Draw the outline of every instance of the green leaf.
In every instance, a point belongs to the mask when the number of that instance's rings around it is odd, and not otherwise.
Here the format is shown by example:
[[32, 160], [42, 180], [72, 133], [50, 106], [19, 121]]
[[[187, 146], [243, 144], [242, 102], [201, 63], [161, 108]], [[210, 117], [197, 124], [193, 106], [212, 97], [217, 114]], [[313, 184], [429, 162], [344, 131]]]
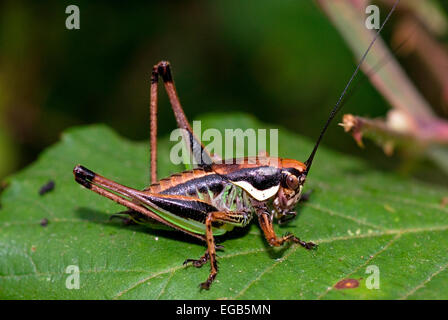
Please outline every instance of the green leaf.
[[[34, 164], [9, 179], [9, 187], [1, 194], [0, 227], [0, 298], [55, 299], [215, 299], [219, 298], [238, 299], [447, 299], [448, 261], [448, 208], [440, 207], [440, 200], [447, 195], [447, 189], [381, 172], [356, 159], [320, 148], [305, 188], [313, 191], [310, 200], [298, 208], [299, 215], [288, 225], [276, 228], [278, 235], [291, 231], [302, 239], [320, 244], [318, 249], [309, 251], [295, 245], [283, 248], [269, 248], [256, 223], [220, 237], [220, 243], [226, 248], [218, 254], [220, 271], [210, 291], [200, 291], [198, 285], [208, 277], [209, 264], [199, 269], [181, 265], [186, 258], [199, 258], [205, 251], [204, 245], [176, 231], [165, 231], [139, 226], [126, 226], [116, 220], [109, 221], [110, 215], [124, 208], [82, 187], [73, 180], [72, 168], [79, 163], [107, 177], [136, 188], [143, 188], [148, 180], [149, 149], [146, 142], [138, 143], [125, 140], [103, 125], [70, 129], [62, 137], [62, 141], [45, 151]], [[202, 117], [203, 128], [272, 128], [244, 115], [213, 115]], [[279, 128], [280, 156], [305, 160], [312, 147], [312, 142]], [[162, 138], [159, 153], [160, 177], [183, 169], [169, 162], [169, 141]], [[77, 265], [80, 271], [80, 289], [66, 289], [66, 267]], [[366, 283], [370, 275], [365, 272], [368, 266], [378, 266], [380, 289], [368, 289]], [[358, 288], [336, 289], [335, 284], [344, 279], [356, 279], [359, 283]], [[41, 196], [38, 190], [50, 180], [55, 180], [55, 189]], [[48, 219], [48, 226], [40, 225], [43, 218]]]

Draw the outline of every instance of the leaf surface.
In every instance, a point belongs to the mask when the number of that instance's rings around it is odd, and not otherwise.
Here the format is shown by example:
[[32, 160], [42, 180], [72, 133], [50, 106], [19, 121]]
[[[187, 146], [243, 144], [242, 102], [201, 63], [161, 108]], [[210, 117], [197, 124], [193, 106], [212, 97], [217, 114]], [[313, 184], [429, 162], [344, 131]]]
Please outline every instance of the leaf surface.
[[[34, 164], [8, 179], [9, 185], [0, 197], [0, 298], [55, 299], [347, 299], [448, 299], [447, 281], [448, 277], [448, 209], [440, 205], [441, 199], [447, 195], [447, 189], [381, 172], [356, 159], [321, 148], [304, 189], [313, 190], [309, 202], [299, 205], [297, 218], [285, 226], [275, 226], [279, 236], [289, 231], [307, 241], [318, 243], [319, 249], [310, 252], [296, 245], [283, 248], [269, 248], [255, 221], [247, 228], [234, 230], [218, 239], [225, 249], [218, 253], [220, 271], [210, 291], [200, 291], [198, 285], [208, 277], [209, 264], [199, 269], [181, 265], [186, 258], [198, 258], [204, 253], [205, 245], [177, 232], [139, 226], [126, 226], [116, 220], [109, 220], [110, 215], [124, 208], [78, 185], [73, 178], [72, 169], [78, 163], [122, 184], [143, 189], [149, 180], [149, 149], [147, 143], [132, 142], [120, 137], [104, 125], [69, 129], [62, 137], [62, 141], [45, 151]], [[242, 114], [216, 114], [202, 117], [203, 128], [273, 128]], [[311, 141], [279, 128], [279, 156], [305, 160], [312, 147]], [[163, 177], [183, 169], [169, 162], [171, 142], [162, 138], [159, 149], [159, 176]], [[65, 273], [69, 265], [79, 266], [79, 289], [66, 289], [72, 273]], [[379, 289], [368, 289], [372, 274], [365, 273], [372, 265], [379, 270]], [[336, 289], [335, 284], [344, 279], [356, 279], [360, 285], [356, 288]], [[50, 180], [55, 181], [55, 189], [41, 196], [38, 190]], [[41, 226], [42, 219], [48, 219], [48, 226]]]

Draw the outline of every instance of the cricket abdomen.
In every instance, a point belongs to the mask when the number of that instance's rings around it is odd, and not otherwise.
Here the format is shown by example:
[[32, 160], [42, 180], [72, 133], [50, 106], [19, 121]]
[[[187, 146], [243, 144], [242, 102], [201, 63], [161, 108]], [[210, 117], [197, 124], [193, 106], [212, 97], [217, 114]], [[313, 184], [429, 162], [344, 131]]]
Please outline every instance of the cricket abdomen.
[[148, 187], [145, 191], [166, 195], [184, 196], [198, 199], [216, 208], [216, 211], [227, 212], [230, 220], [225, 223], [237, 226], [244, 226], [248, 224], [252, 218], [253, 212], [249, 194], [243, 189], [229, 181], [224, 177], [211, 171], [206, 171], [202, 169], [196, 169], [172, 175], [159, 181], [159, 182]]

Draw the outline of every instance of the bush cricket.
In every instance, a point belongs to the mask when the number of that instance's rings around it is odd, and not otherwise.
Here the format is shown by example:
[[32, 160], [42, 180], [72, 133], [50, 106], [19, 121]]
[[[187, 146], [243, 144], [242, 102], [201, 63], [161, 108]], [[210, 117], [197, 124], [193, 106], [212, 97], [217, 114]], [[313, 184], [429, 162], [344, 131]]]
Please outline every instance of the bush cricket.
[[[305, 181], [320, 143], [332, 120], [343, 105], [342, 101], [346, 93], [372, 46], [397, 5], [397, 0], [365, 52], [329, 116], [307, 160], [303, 163], [294, 159], [272, 158], [266, 155], [222, 162], [212, 161], [212, 157], [195, 136], [181, 106], [168, 62], [162, 61], [155, 65], [152, 71], [150, 91], [150, 156], [151, 184], [143, 190], [138, 190], [124, 186], [108, 179], [80, 165], [76, 166], [73, 171], [76, 181], [85, 187], [128, 208], [126, 212], [134, 222], [141, 223], [155, 221], [169, 226], [206, 242], [207, 248], [204, 255], [197, 260], [187, 259], [184, 263], [200, 267], [210, 260], [210, 272], [207, 280], [199, 285], [203, 289], [208, 289], [216, 277], [218, 270], [215, 250], [219, 248], [215, 243], [214, 236], [219, 236], [236, 227], [245, 227], [255, 215], [267, 241], [272, 246], [280, 246], [287, 242], [297, 243], [307, 249], [315, 248], [317, 244], [303, 241], [290, 233], [278, 238], [273, 228], [274, 217], [280, 224], [296, 216], [295, 206], [300, 199]], [[199, 166], [192, 170], [174, 174], [158, 181], [157, 176], [157, 99], [159, 78], [162, 79], [179, 128], [186, 132], [184, 138]]]

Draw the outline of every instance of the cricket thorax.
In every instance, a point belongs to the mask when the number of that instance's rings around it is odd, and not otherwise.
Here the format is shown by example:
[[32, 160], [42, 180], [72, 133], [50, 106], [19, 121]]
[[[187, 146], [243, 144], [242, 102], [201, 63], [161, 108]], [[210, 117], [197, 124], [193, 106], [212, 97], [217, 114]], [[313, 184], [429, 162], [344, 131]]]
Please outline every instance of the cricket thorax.
[[[251, 197], [245, 190], [234, 184], [228, 183], [222, 191], [218, 194], [210, 198], [211, 203], [220, 210], [227, 212], [239, 212], [238, 217], [235, 217], [237, 221], [235, 224], [242, 226], [247, 225], [251, 220], [255, 211], [254, 207], [252, 205]], [[211, 192], [209, 196], [212, 196]]]

